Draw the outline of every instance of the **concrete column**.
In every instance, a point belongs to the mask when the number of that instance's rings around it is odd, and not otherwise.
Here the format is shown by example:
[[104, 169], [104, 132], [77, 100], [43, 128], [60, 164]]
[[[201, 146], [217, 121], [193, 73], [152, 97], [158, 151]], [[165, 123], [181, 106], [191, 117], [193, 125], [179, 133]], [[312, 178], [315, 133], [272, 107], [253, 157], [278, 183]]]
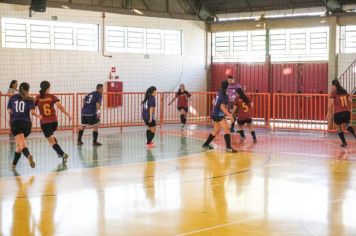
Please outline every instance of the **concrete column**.
[[329, 26], [329, 51], [328, 70], [328, 87], [330, 91], [330, 85], [332, 80], [336, 78], [338, 73], [338, 67], [337, 52], [337, 48], [336, 48], [338, 44], [337, 41], [337, 28], [338, 24], [336, 15], [328, 18]]

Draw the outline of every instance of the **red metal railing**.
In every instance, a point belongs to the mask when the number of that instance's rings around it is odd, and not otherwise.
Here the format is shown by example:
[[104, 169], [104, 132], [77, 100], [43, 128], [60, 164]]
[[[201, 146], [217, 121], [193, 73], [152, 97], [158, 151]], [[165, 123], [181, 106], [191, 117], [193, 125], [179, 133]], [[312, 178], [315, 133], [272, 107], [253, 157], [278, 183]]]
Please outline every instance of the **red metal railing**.
[[[333, 127], [328, 125], [327, 117], [328, 99], [328, 94], [286, 94], [253, 93], [248, 94], [254, 101], [253, 120], [255, 126], [277, 129], [312, 130], [329, 130]], [[141, 116], [141, 103], [144, 98], [144, 93], [139, 93], [130, 92], [126, 93], [104, 93], [101, 116], [101, 127], [117, 127], [144, 126]], [[191, 100], [189, 102], [188, 124], [211, 124], [210, 114], [212, 109], [212, 102], [216, 94], [213, 92], [193, 92]], [[75, 94], [56, 94], [66, 108], [71, 114], [73, 118], [71, 122], [60, 112], [58, 112], [59, 130], [74, 130], [81, 122], [80, 117], [83, 99], [87, 93], [79, 93]], [[159, 125], [168, 124], [180, 124], [180, 116], [175, 101], [172, 105], [168, 105], [171, 100], [175, 97], [175, 93], [166, 92], [157, 94], [156, 120]], [[9, 95], [0, 95], [0, 133], [9, 133], [9, 115], [6, 110], [6, 106], [9, 99]], [[39, 131], [39, 121], [33, 118], [33, 125], [34, 131]]]

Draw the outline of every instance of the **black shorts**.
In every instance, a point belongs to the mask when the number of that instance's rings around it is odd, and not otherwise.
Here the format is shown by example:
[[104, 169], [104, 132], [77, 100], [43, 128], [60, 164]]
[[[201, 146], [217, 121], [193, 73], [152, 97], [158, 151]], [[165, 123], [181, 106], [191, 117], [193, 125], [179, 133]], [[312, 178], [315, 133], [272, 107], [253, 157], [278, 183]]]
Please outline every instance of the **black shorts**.
[[83, 116], [82, 114], [81, 119], [81, 124], [84, 126], [90, 126], [99, 125], [100, 121], [96, 115], [88, 116]]
[[56, 131], [58, 126], [58, 122], [53, 122], [51, 123], [41, 124], [41, 129], [45, 137], [48, 138], [53, 135], [55, 131]]
[[144, 120], [145, 124], [149, 127], [156, 127], [156, 122], [153, 118], [151, 124], [148, 120]]
[[222, 117], [212, 117], [213, 122], [220, 122], [225, 119], [226, 119], [224, 116]]
[[342, 111], [344, 112], [339, 112], [334, 114], [334, 120], [335, 124], [340, 125], [343, 123], [350, 123], [351, 113], [350, 111]]
[[28, 137], [30, 134], [31, 133], [32, 123], [27, 122], [23, 121], [13, 121], [11, 124], [11, 131], [14, 136], [16, 136], [20, 134], [24, 134], [25, 137]]
[[244, 125], [247, 123], [248, 124], [252, 124], [252, 119], [248, 119], [244, 120], [238, 120], [237, 122], [238, 124], [243, 126]]
[[178, 111], [185, 110], [183, 111], [188, 112], [188, 107], [178, 107], [178, 109], [177, 107]]

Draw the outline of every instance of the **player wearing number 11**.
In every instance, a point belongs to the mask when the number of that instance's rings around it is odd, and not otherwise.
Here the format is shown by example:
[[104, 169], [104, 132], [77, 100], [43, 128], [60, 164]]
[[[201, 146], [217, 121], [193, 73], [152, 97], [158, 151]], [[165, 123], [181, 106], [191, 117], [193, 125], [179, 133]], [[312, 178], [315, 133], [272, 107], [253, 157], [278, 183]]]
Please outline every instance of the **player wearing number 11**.
[[332, 91], [330, 97], [329, 110], [328, 117], [331, 112], [333, 108], [334, 112], [334, 122], [338, 131], [337, 131], [340, 138], [342, 142], [341, 147], [346, 147], [347, 143], [341, 126], [343, 124], [345, 124], [347, 130], [356, 138], [355, 132], [351, 125], [350, 124], [351, 113], [350, 111], [351, 97], [344, 88], [340, 85], [339, 81], [335, 79], [335, 80], [332, 81], [332, 85], [331, 89]]
[[45, 137], [47, 138], [48, 142], [52, 148], [56, 151], [58, 157], [62, 158], [64, 163], [66, 163], [69, 155], [65, 153], [59, 145], [56, 138], [54, 137], [54, 133], [57, 129], [58, 125], [58, 121], [55, 109], [53, 108], [55, 104], [61, 112], [63, 112], [71, 121], [71, 117], [70, 115], [61, 104], [59, 99], [56, 96], [49, 93], [50, 89], [50, 83], [47, 81], [42, 81], [40, 85], [40, 89], [39, 93], [41, 94], [36, 97], [36, 103], [42, 116], [41, 124], [41, 128]]

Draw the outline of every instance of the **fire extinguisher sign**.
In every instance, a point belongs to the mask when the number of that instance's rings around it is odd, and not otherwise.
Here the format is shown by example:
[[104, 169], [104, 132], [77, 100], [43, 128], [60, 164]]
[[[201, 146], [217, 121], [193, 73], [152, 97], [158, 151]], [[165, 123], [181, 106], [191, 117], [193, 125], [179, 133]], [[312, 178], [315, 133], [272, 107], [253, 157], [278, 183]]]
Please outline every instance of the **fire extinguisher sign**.
[[112, 73], [116, 73], [116, 67], [112, 67], [111, 70]]

